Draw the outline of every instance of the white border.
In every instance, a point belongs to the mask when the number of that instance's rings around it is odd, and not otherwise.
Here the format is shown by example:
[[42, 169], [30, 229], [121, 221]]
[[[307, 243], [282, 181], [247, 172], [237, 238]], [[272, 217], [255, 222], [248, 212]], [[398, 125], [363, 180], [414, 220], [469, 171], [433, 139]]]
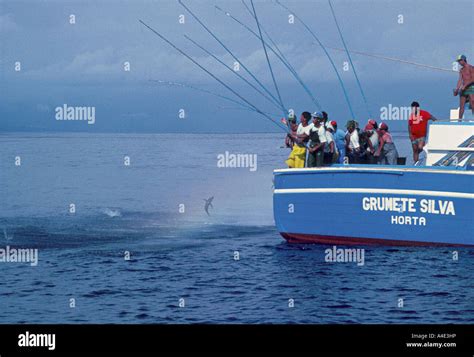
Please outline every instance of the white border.
[[422, 190], [414, 190], [392, 189], [364, 188], [298, 188], [294, 189], [275, 189], [273, 194], [281, 194], [304, 193], [355, 193], [378, 194], [414, 195], [425, 196], [446, 197], [461, 198], [474, 199], [474, 194], [470, 193], [458, 192], [434, 191]]

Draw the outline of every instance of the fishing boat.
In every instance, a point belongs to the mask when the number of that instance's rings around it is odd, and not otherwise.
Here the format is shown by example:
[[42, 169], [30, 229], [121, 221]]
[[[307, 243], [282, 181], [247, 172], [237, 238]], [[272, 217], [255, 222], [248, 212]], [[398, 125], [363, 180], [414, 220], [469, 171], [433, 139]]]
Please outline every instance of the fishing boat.
[[414, 246], [423, 245], [474, 246], [474, 240], [474, 139], [474, 121], [460, 122], [456, 121], [430, 123], [428, 131], [428, 140], [425, 148], [426, 158], [424, 165], [414, 166], [364, 165], [348, 164], [317, 168], [285, 169], [274, 170], [274, 185], [273, 204], [276, 227], [282, 236], [290, 243], [317, 243], [322, 244]]
[[[473, 122], [437, 122], [430, 126], [426, 162], [423, 166], [337, 165], [321, 168], [285, 169], [274, 170], [274, 216], [277, 228], [281, 235], [290, 242], [313, 243], [412, 245], [440, 244], [457, 245], [473, 245], [473, 186], [472, 153], [474, 149], [473, 138]], [[261, 42], [274, 90], [270, 90], [205, 23], [183, 0], [178, 0], [178, 4], [225, 50], [249, 77], [244, 77], [217, 56], [189, 36], [184, 37], [252, 90], [252, 96], [241, 93], [189, 53], [142, 19], [138, 21], [161, 40], [195, 65], [234, 97], [185, 84], [160, 80], [156, 83], [190, 88], [236, 104], [241, 109], [251, 111], [274, 124], [286, 133], [291, 133], [286, 118], [291, 113], [284, 103], [269, 56], [269, 52], [284, 66], [308, 96], [314, 108], [323, 109], [317, 98], [261, 23], [253, 0], [241, 2], [256, 27], [257, 32], [227, 11], [217, 6], [214, 8]], [[351, 118], [356, 118], [345, 84], [328, 49], [344, 51], [347, 57], [367, 112], [367, 118], [374, 118], [353, 62], [351, 53], [437, 70], [458, 73], [452, 69], [442, 68], [390, 57], [349, 50], [343, 35], [332, 2], [328, 0], [329, 8], [344, 49], [326, 47], [307, 23], [286, 5], [277, 0], [273, 3], [295, 18], [321, 49], [333, 69], [343, 94], [343, 98]], [[278, 109], [283, 115], [282, 121], [275, 120], [275, 116], [257, 106], [254, 100], [257, 93], [274, 110]]]

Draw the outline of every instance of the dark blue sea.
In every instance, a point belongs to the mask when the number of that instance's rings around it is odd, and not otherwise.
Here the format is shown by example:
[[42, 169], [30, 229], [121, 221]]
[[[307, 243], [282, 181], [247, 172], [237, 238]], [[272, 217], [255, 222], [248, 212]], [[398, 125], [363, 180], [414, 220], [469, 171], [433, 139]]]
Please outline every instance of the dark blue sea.
[[[454, 259], [454, 248], [401, 248], [365, 247], [365, 263], [362, 267], [354, 263], [329, 263], [325, 261], [326, 246], [288, 245], [275, 230], [272, 213], [272, 169], [283, 167], [289, 149], [280, 148], [284, 139], [278, 134], [201, 134], [197, 135], [156, 134], [0, 134], [0, 247], [38, 249], [38, 263], [35, 267], [26, 262], [0, 262], [0, 323], [351, 323], [474, 323], [474, 249], [456, 248], [458, 259]], [[217, 156], [226, 152], [257, 154], [257, 169], [218, 167]], [[398, 135], [397, 143], [402, 156], [409, 156], [407, 139]], [[205, 199], [214, 197], [208, 215], [204, 209]], [[130, 165], [124, 165], [124, 157], [129, 157]], [[14, 165], [19, 156], [22, 165]]]

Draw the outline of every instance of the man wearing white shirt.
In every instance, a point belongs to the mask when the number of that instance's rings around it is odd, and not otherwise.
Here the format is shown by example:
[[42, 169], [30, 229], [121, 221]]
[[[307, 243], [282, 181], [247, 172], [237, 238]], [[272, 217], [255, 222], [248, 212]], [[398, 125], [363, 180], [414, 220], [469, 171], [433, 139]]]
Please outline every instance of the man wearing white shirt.
[[327, 126], [325, 133], [327, 142], [326, 143], [324, 151], [324, 163], [327, 164], [331, 164], [337, 161], [337, 149], [333, 135], [334, 129], [334, 128], [328, 121]]
[[324, 126], [322, 125], [323, 117], [322, 113], [316, 113], [312, 115], [313, 121], [313, 126], [310, 131], [310, 136], [311, 140], [309, 144], [308, 167], [319, 167], [323, 165], [324, 150], [327, 140], [326, 138]]
[[353, 120], [349, 120], [346, 126], [349, 133], [346, 135], [347, 149], [347, 155], [349, 158], [349, 163], [358, 163], [359, 161], [360, 146], [359, 139], [358, 131], [356, 126], [356, 122]]

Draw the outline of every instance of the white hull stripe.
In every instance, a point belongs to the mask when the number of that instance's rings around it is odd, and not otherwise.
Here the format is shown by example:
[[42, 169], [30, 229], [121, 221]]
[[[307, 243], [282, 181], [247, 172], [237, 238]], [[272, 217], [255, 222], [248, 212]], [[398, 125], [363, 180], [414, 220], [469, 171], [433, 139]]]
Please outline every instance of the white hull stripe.
[[474, 199], [474, 194], [469, 193], [457, 192], [434, 191], [420, 190], [385, 189], [367, 188], [299, 188], [295, 189], [275, 189], [274, 192], [276, 194], [285, 194], [308, 193], [353, 193], [376, 194], [385, 194], [408, 195], [428, 196], [443, 197]]
[[338, 167], [316, 168], [306, 168], [278, 169], [274, 170], [274, 173], [289, 173], [330, 172], [338, 173], [339, 172], [398, 172], [402, 173], [407, 172], [434, 173], [446, 174], [469, 175], [474, 175], [474, 171], [466, 171], [453, 169], [451, 170], [447, 170], [415, 168], [401, 168], [394, 165], [394, 168], [378, 167], [371, 168], [350, 166], [346, 167]]

